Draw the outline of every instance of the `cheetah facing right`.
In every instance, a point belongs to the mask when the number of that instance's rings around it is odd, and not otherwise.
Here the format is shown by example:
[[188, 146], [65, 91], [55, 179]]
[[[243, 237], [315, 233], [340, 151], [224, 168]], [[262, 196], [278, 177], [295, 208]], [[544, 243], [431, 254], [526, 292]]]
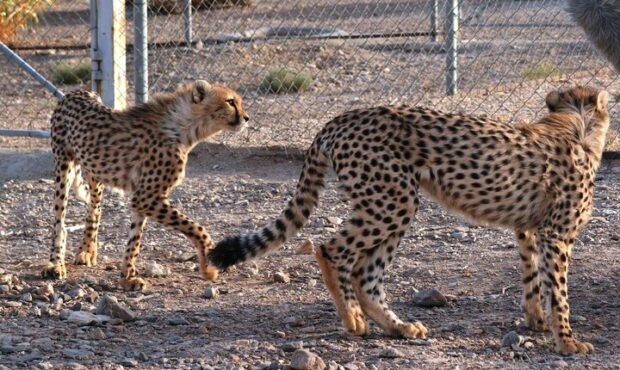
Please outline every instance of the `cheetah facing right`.
[[418, 191], [420, 187], [445, 206], [480, 222], [514, 229], [519, 242], [523, 280], [523, 306], [526, 322], [532, 329], [545, 330], [548, 323], [554, 336], [557, 352], [564, 354], [592, 352], [593, 345], [576, 340], [570, 327], [567, 282], [567, 273], [572, 247], [580, 229], [587, 221], [591, 212], [595, 172], [599, 165], [609, 123], [606, 92], [584, 87], [577, 87], [562, 91], [552, 91], [546, 98], [549, 113], [537, 122], [511, 126], [488, 119], [456, 114], [448, 114], [417, 107], [379, 107], [348, 112], [332, 120], [321, 130], [308, 150], [296, 193], [279, 218], [255, 233], [227, 238], [208, 254], [208, 261], [221, 269], [276, 249], [301, 228], [318, 202], [318, 195], [324, 184], [325, 173], [331, 165], [353, 206], [352, 216], [339, 233], [317, 249], [316, 256], [326, 285], [335, 301], [339, 316], [348, 331], [361, 335], [368, 332], [367, 315], [392, 336], [425, 337], [428, 330], [420, 323], [404, 323], [390, 310], [385, 300], [382, 277], [403, 235], [410, 225], [418, 206]]

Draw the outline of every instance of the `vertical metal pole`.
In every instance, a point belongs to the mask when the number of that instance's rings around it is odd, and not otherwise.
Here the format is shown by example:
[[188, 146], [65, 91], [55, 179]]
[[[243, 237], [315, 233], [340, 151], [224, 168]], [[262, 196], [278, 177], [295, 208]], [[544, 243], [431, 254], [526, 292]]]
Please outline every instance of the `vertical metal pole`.
[[448, 0], [446, 8], [446, 28], [445, 49], [447, 54], [446, 63], [446, 95], [453, 95], [457, 93], [458, 46], [459, 14], [459, 0]]
[[437, 41], [438, 29], [438, 15], [439, 9], [438, 0], [433, 0], [432, 2], [431, 17], [431, 33], [432, 41], [435, 42]]
[[109, 106], [116, 109], [123, 109], [126, 105], [126, 93], [127, 89], [126, 74], [126, 43], [125, 20], [125, 0], [97, 0], [97, 42], [101, 57], [100, 63], [102, 76], [102, 98], [104, 103]]
[[134, 55], [135, 81], [135, 101], [138, 103], [146, 102], [148, 99], [148, 55], [147, 32], [147, 0], [134, 0]]
[[183, 13], [185, 29], [184, 31], [185, 41], [187, 46], [191, 46], [193, 38], [192, 31], [192, 0], [183, 0], [184, 8]]
[[98, 41], [98, 0], [90, 0], [90, 23], [91, 39], [90, 43], [91, 61], [91, 90], [100, 95], [102, 94], [102, 80], [101, 67], [100, 63], [102, 58], [99, 50]]

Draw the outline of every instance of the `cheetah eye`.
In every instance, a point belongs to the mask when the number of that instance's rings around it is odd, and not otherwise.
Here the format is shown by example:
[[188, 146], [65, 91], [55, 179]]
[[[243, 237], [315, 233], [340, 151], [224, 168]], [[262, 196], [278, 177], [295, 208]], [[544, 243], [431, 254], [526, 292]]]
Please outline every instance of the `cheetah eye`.
[[227, 103], [232, 106], [234, 107], [235, 106], [235, 102], [234, 99], [227, 99], [226, 102]]

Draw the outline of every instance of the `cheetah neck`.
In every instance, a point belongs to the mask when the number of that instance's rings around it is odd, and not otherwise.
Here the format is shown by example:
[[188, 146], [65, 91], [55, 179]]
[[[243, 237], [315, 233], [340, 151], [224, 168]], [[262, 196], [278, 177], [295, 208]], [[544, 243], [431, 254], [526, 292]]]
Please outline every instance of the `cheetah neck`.
[[196, 119], [197, 115], [192, 109], [192, 105], [190, 101], [186, 99], [180, 99], [176, 101], [168, 112], [167, 117], [164, 121], [164, 131], [167, 136], [179, 141], [186, 151], [191, 150], [194, 146], [220, 131], [210, 124], [204, 124], [203, 119]]

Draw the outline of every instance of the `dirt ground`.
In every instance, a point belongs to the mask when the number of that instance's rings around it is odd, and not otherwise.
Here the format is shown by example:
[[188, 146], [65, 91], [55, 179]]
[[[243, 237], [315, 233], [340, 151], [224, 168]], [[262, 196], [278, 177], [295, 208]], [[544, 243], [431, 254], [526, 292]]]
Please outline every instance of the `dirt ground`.
[[[320, 356], [330, 369], [467, 369], [471, 368], [534, 369], [566, 368], [620, 369], [620, 210], [620, 161], [605, 161], [598, 177], [593, 218], [576, 242], [569, 280], [573, 328], [578, 338], [594, 343], [594, 355], [562, 357], [552, 352], [552, 336], [525, 330], [520, 310], [520, 280], [518, 251], [511, 232], [471, 225], [425, 199], [414, 223], [397, 252], [397, 257], [387, 273], [386, 282], [390, 305], [404, 319], [421, 321], [430, 329], [429, 340], [393, 339], [373, 325], [370, 336], [362, 338], [344, 334], [313, 257], [296, 252], [306, 238], [318, 245], [337, 229], [335, 217], [346, 219], [347, 205], [340, 198], [331, 179], [318, 208], [301, 234], [273, 255], [222, 274], [215, 284], [200, 280], [191, 244], [182, 237], [151, 222], [147, 225], [143, 250], [138, 260], [141, 273], [152, 260], [172, 271], [168, 277], [149, 278], [146, 292], [122, 292], [116, 285], [129, 222], [125, 197], [105, 191], [99, 262], [94, 268], [68, 265], [68, 280], [53, 283], [54, 294], [51, 298], [35, 291], [49, 283], [38, 278], [51, 246], [52, 208], [51, 152], [46, 149], [21, 151], [3, 148], [0, 152], [0, 270], [0, 317], [0, 368], [59, 369], [120, 369], [130, 367], [144, 369], [277, 369], [289, 366], [293, 351], [302, 347]], [[268, 150], [233, 150], [222, 145], [200, 145], [192, 154], [185, 182], [173, 192], [173, 202], [195, 219], [205, 224], [216, 241], [228, 234], [251, 230], [277, 215], [293, 191], [302, 161]], [[64, 318], [72, 311], [92, 312], [105, 295], [111, 295], [135, 312], [135, 321], [116, 320], [82, 326]], [[445, 295], [449, 304], [438, 308], [419, 308], [412, 303], [414, 292], [434, 287]], [[69, 228], [76, 229], [82, 224], [86, 206], [72, 199], [68, 215]], [[527, 346], [501, 349], [502, 337], [512, 330], [527, 338]], [[68, 261], [79, 242], [81, 230], [68, 233]], [[290, 283], [275, 282], [274, 276], [278, 271], [290, 276]], [[221, 295], [208, 299], [204, 295], [210, 288], [217, 287]]]

